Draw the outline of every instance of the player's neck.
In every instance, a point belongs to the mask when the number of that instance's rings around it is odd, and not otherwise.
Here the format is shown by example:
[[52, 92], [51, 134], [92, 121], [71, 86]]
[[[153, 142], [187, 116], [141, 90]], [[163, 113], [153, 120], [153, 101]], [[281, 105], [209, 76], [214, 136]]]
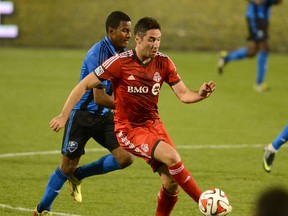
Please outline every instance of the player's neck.
[[141, 52], [140, 52], [136, 49], [135, 48], [135, 53], [137, 57], [142, 63], [143, 64], [147, 64], [151, 59], [151, 57], [147, 57], [147, 56], [141, 54]]
[[137, 55], [138, 59], [143, 63], [141, 64], [145, 64], [144, 65], [151, 61], [151, 58], [149, 57], [141, 56]]

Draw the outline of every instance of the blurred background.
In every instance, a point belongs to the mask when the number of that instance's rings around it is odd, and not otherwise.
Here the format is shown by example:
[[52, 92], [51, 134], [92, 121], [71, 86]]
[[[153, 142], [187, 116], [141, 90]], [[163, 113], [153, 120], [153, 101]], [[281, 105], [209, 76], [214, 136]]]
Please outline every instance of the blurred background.
[[[208, 0], [204, 1], [188, 0], [147, 0], [143, 1], [135, 0], [83, 0], [79, 1], [73, 0], [13, 0], [14, 8], [13, 12], [10, 14], [1, 15], [1, 25], [17, 25], [19, 31], [18, 37], [13, 39], [6, 39], [0, 38], [0, 47], [46, 47], [69, 48], [88, 48], [95, 42], [103, 38], [105, 34], [105, 21], [108, 14], [115, 10], [121, 10], [129, 14], [132, 20], [132, 26], [134, 26], [137, 20], [145, 16], [151, 16], [157, 18], [160, 22], [162, 26], [162, 49], [193, 50], [216, 50], [225, 49], [230, 50], [245, 45], [245, 39], [247, 34], [245, 17], [244, 17], [247, 1], [245, 0]], [[284, 0], [284, 4], [272, 8], [270, 31], [270, 42], [272, 51], [279, 52], [288, 52], [288, 21], [287, 17], [288, 5], [288, 1]], [[133, 40], [131, 40], [130, 47], [134, 46]]]

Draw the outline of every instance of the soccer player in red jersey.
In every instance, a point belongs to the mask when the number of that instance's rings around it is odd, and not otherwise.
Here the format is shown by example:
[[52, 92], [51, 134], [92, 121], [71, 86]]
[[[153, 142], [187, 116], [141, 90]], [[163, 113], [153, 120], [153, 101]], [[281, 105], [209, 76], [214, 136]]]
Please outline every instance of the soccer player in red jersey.
[[178, 74], [175, 66], [169, 57], [159, 52], [161, 37], [161, 28], [159, 23], [154, 18], [148, 17], [144, 17], [137, 22], [134, 29], [136, 45], [135, 49], [111, 57], [79, 83], [72, 91], [66, 102], [60, 115], [56, 117], [50, 122], [50, 126], [54, 131], [58, 131], [66, 122], [69, 116], [71, 110], [87, 89], [91, 89], [99, 84], [101, 80], [111, 80], [113, 85], [114, 97], [116, 108], [114, 120], [115, 120], [115, 131], [119, 142], [122, 147], [131, 153], [145, 160], [152, 167], [153, 171], [159, 173], [162, 184], [158, 197], [158, 205], [156, 211], [156, 216], [166, 216], [170, 214], [178, 198], [179, 186], [197, 203], [201, 194], [201, 190], [197, 185], [192, 176], [182, 162], [181, 158], [167, 132], [159, 116], [157, 104], [160, 90], [165, 81], [172, 89], [181, 102], [186, 103], [192, 103], [200, 101], [210, 96], [216, 87], [215, 83], [212, 81], [202, 84], [198, 91], [193, 91], [187, 88]]

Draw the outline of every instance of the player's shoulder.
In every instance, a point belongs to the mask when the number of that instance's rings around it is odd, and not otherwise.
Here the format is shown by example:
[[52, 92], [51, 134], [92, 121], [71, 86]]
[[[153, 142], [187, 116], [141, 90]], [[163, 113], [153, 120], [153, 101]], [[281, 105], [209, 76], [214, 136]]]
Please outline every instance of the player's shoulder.
[[126, 59], [134, 55], [132, 50], [128, 50], [120, 53], [117, 53], [105, 61], [109, 62], [108, 61], [112, 62], [110, 61], [120, 60], [120, 61], [124, 59]]
[[155, 59], [158, 61], [165, 62], [169, 64], [170, 63], [174, 64], [172, 60], [169, 56], [163, 53], [159, 52], [157, 52]]
[[104, 52], [107, 48], [107, 46], [104, 40], [101, 40], [92, 45], [90, 49], [88, 51], [86, 56], [97, 55], [101, 52]]
[[161, 58], [169, 58], [168, 55], [165, 54], [161, 52], [157, 52], [156, 57]]
[[159, 61], [169, 63], [169, 62], [173, 63], [173, 62], [168, 55], [165, 54], [160, 52], [157, 52], [156, 56], [155, 57], [156, 60]]
[[101, 40], [99, 41], [92, 45], [93, 46], [89, 49], [88, 53], [99, 53], [101, 49], [103, 52], [103, 48], [107, 47], [107, 43], [106, 45], [105, 40]]
[[128, 58], [133, 56], [134, 55], [133, 50], [127, 50], [123, 52], [122, 52], [116, 55], [120, 56], [118, 57], [121, 58]]

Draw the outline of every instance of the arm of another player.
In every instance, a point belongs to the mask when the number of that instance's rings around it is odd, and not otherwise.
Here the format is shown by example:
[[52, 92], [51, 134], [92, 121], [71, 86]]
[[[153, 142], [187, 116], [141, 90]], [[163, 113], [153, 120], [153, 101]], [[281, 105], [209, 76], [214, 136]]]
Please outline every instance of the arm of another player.
[[202, 84], [198, 91], [193, 91], [187, 88], [183, 82], [181, 80], [180, 82], [172, 86], [172, 88], [174, 92], [181, 102], [186, 103], [194, 103], [202, 100], [209, 97], [214, 91], [216, 88], [216, 84], [212, 81], [206, 82]]
[[65, 126], [67, 120], [68, 120], [70, 113], [76, 104], [81, 98], [86, 91], [86, 90], [91, 89], [100, 84], [100, 80], [98, 79], [94, 73], [91, 73], [88, 75], [80, 82], [74, 88], [71, 92], [66, 101], [60, 114], [54, 118], [50, 121], [50, 125], [51, 129], [57, 132]]
[[111, 109], [115, 109], [114, 97], [113, 94], [111, 96], [106, 93], [105, 88], [94, 88], [93, 91], [94, 99], [95, 103], [101, 106], [103, 106]]

